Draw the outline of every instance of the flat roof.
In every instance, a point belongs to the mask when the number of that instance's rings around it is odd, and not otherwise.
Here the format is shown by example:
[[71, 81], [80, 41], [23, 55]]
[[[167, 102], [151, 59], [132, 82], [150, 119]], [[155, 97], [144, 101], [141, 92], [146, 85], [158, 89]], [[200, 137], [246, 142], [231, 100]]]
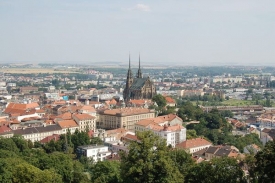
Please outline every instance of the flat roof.
[[85, 149], [95, 149], [105, 147], [109, 148], [107, 147], [109, 146], [99, 145], [86, 145], [82, 146], [78, 146], [78, 148]]

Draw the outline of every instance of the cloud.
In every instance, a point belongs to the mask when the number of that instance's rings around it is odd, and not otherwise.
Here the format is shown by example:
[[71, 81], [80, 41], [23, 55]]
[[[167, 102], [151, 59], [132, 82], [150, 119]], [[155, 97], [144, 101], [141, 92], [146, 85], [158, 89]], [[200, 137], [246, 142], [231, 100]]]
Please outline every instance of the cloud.
[[137, 4], [135, 7], [136, 10], [148, 12], [151, 11], [150, 7], [148, 5], [142, 4]]
[[150, 12], [151, 10], [150, 6], [143, 4], [136, 4], [134, 7], [126, 9], [129, 11], [135, 11], [136, 10], [137, 11]]

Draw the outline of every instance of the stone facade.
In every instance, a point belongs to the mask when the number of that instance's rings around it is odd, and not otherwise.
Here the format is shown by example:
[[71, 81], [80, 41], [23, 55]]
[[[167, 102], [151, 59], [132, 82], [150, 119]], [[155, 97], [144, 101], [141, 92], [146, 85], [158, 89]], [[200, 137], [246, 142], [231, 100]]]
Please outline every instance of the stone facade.
[[123, 96], [125, 101], [129, 101], [131, 99], [152, 99], [155, 94], [156, 96], [156, 87], [155, 87], [153, 82], [151, 81], [149, 77], [145, 78], [143, 78], [140, 66], [140, 58], [139, 61], [139, 68], [136, 76], [134, 79], [131, 69], [130, 60], [130, 56], [129, 59], [129, 67], [128, 71], [127, 76], [126, 86], [123, 92]]

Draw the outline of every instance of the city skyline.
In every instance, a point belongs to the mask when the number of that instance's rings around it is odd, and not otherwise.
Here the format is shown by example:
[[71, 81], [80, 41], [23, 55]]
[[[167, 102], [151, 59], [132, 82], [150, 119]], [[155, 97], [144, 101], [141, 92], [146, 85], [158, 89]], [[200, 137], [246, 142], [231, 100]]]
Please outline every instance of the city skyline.
[[274, 19], [275, 2], [268, 0], [263, 3], [253, 0], [218, 2], [212, 0], [206, 1], [130, 1], [125, 1], [116, 2], [108, 0], [103, 2], [91, 1], [35, 1], [0, 1], [0, 22], [2, 26], [0, 30], [0, 63], [78, 63], [83, 64], [87, 63], [114, 62], [127, 63], [129, 51], [134, 62], [138, 61], [138, 55], [140, 51], [142, 65], [151, 64], [186, 65], [269, 65], [274, 66], [275, 37], [273, 33], [275, 29]]

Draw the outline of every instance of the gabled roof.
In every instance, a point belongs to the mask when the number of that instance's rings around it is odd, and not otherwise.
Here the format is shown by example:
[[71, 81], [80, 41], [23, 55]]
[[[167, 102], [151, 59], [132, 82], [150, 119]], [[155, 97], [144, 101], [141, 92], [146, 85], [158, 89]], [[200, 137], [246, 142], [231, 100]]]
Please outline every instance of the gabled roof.
[[193, 139], [187, 140], [176, 145], [176, 147], [181, 148], [187, 149], [190, 148], [194, 148], [203, 146], [212, 145], [212, 143], [202, 138], [197, 138]]
[[135, 124], [138, 125], [143, 126], [145, 127], [149, 125], [150, 124], [157, 124], [166, 122], [170, 122], [176, 118], [180, 120], [181, 121], [183, 120], [180, 118], [175, 114], [167, 114], [169, 115], [159, 116], [154, 118], [150, 118], [141, 120]]
[[213, 146], [212, 146], [208, 148], [205, 153], [215, 154], [215, 152], [220, 148]]
[[148, 78], [134, 78], [132, 85], [130, 86], [130, 90], [135, 90], [140, 89], [144, 86], [146, 81], [147, 81]]
[[96, 112], [95, 108], [91, 106], [87, 105], [82, 106], [79, 110], [83, 110], [91, 112]]
[[126, 134], [123, 138], [123, 139], [133, 141], [138, 141], [138, 140], [137, 136], [129, 134]]
[[88, 114], [84, 114], [86, 113], [82, 114], [75, 114], [74, 113], [73, 118], [75, 118], [81, 121], [82, 120], [96, 119], [95, 118], [95, 117]]
[[109, 101], [109, 105], [116, 105], [117, 103], [118, 102], [114, 99], [113, 99]]
[[13, 133], [11, 129], [9, 127], [2, 125], [4, 126], [0, 126], [0, 135], [6, 134]]
[[40, 143], [47, 143], [51, 141], [51, 140], [56, 141], [58, 141], [60, 139], [60, 135], [56, 134], [53, 134], [53, 135], [45, 137], [45, 138], [40, 141]]
[[62, 120], [64, 121], [59, 121], [58, 123], [61, 128], [65, 128], [78, 127], [78, 124], [73, 120]]
[[110, 130], [106, 130], [105, 132], [107, 135], [121, 133], [125, 133], [128, 131], [124, 129], [126, 128], [118, 128], [116, 129]]
[[22, 103], [9, 103], [4, 111], [4, 113], [10, 114], [13, 113], [17, 113], [21, 114], [26, 113], [27, 110], [31, 110], [36, 108], [39, 107], [38, 103], [20, 104]]
[[147, 103], [150, 103], [151, 101], [152, 100], [144, 99], [130, 99], [129, 103], [137, 105], [143, 105]]
[[60, 115], [56, 116], [56, 118], [60, 118], [64, 120], [67, 120], [72, 119], [72, 114], [69, 112], [65, 112], [67, 113], [64, 113]]
[[220, 157], [227, 156], [230, 154], [231, 150], [232, 149], [226, 149], [220, 148], [220, 150], [219, 148], [217, 152], [215, 152], [216, 157], [217, 156], [222, 156]]
[[167, 103], [176, 103], [174, 99], [168, 96], [166, 96], [165, 99]]
[[60, 126], [56, 125], [49, 125], [45, 127], [42, 126], [38, 127], [33, 127], [22, 129], [15, 130], [13, 131], [15, 135], [20, 135], [31, 134], [45, 132], [49, 132], [53, 131], [62, 130], [62, 128]]

